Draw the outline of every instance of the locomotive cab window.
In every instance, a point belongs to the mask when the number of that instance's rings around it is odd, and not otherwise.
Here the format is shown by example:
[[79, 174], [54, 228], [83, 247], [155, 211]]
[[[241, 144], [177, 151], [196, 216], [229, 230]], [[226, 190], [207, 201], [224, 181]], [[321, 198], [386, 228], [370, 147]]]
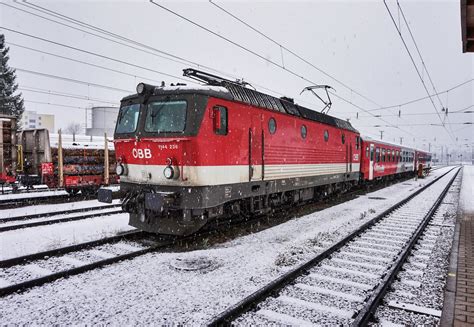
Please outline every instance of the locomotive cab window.
[[121, 107], [119, 113], [117, 121], [116, 132], [117, 134], [121, 134], [134, 133], [136, 130], [139, 118], [140, 108], [140, 104], [134, 104], [130, 105]]
[[145, 131], [148, 132], [158, 133], [171, 132], [183, 132], [185, 128], [187, 108], [187, 103], [183, 100], [179, 100], [177, 101], [155, 101], [148, 104], [145, 125]]
[[228, 131], [228, 119], [227, 108], [220, 106], [215, 106], [217, 107], [213, 107], [213, 122], [214, 130], [215, 134], [220, 135], [227, 135]]
[[270, 119], [268, 123], [268, 127], [270, 134], [274, 134], [276, 131], [277, 126], [276, 125], [276, 120], [274, 118], [270, 118]]

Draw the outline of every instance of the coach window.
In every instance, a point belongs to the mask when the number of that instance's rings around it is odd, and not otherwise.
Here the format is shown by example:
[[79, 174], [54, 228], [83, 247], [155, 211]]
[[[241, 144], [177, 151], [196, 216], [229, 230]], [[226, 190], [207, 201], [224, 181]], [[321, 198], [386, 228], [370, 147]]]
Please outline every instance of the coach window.
[[382, 160], [380, 161], [385, 162], [385, 150], [383, 147], [381, 153], [382, 151]]
[[214, 120], [214, 130], [215, 134], [220, 135], [227, 135], [228, 131], [228, 118], [227, 107], [217, 106], [213, 108]]
[[343, 133], [341, 137], [341, 140], [342, 144], [345, 144], [345, 134]]
[[377, 163], [380, 162], [380, 148], [376, 148], [376, 161]]
[[304, 140], [306, 138], [307, 134], [307, 129], [305, 125], [302, 125], [301, 128], [301, 136]]
[[[367, 145], [366, 150], [366, 158], [369, 158], [369, 148]], [[373, 159], [374, 158], [370, 159], [373, 160]]]
[[395, 162], [396, 161], [395, 156], [395, 152], [396, 151], [392, 150], [392, 161]]
[[276, 125], [276, 121], [273, 117], [269, 119], [268, 126], [270, 134], [274, 134], [276, 131], [277, 126]]
[[375, 148], [371, 147], [370, 152], [370, 161], [372, 161], [373, 163], [374, 159], [374, 149]]
[[329, 138], [329, 134], [328, 130], [325, 130], [324, 133], [324, 138], [325, 142], [328, 142]]

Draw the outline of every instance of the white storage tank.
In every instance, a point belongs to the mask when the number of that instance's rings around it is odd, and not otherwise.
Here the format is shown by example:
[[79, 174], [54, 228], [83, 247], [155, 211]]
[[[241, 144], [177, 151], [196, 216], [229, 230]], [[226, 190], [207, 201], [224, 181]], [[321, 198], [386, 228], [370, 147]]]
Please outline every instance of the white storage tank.
[[92, 107], [90, 110], [90, 123], [86, 129], [86, 135], [93, 136], [103, 136], [105, 132], [108, 135], [113, 135], [118, 115], [119, 107], [102, 107]]

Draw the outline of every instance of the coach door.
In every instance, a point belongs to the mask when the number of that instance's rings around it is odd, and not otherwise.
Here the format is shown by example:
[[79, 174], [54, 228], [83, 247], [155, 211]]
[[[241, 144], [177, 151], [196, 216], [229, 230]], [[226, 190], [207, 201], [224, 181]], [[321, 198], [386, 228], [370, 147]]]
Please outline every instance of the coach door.
[[264, 165], [263, 157], [263, 153], [264, 133], [263, 133], [261, 117], [259, 116], [252, 116], [252, 125], [249, 129], [249, 181], [258, 181], [263, 180], [263, 163]]
[[374, 145], [372, 144], [370, 144], [370, 148], [369, 165], [369, 180], [373, 180], [374, 170], [374, 151], [375, 153]]

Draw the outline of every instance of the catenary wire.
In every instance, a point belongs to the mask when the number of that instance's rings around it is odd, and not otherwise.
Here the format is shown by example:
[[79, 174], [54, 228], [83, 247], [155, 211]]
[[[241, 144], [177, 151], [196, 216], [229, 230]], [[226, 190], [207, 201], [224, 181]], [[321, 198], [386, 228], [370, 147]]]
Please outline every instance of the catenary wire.
[[79, 80], [65, 77], [36, 71], [30, 70], [25, 69], [11, 66], [11, 68], [15, 69], [17, 71], [36, 75], [51, 78], [65, 81], [78, 84], [100, 88], [106, 89], [123, 93], [125, 93], [129, 94], [134, 93], [132, 91], [118, 88], [112, 87], [105, 85], [89, 82]]
[[[411, 53], [401, 33], [401, 31], [398, 27], [392, 14], [386, 2], [386, 0], [383, 0], [383, 2], [393, 23], [408, 54], [415, 69], [426, 92], [428, 96], [430, 96], [430, 94], [422, 77]], [[433, 107], [438, 115], [438, 117], [442, 124], [444, 123], [444, 122], [435, 105], [433, 99], [429, 97], [431, 104], [432, 103]], [[449, 136], [453, 139], [453, 137], [447, 128], [445, 126], [445, 129]]]
[[422, 56], [417, 43], [410, 27], [404, 13], [398, 0], [397, 0], [397, 4], [403, 19], [408, 30], [415, 47], [420, 58], [423, 66], [426, 72], [433, 89], [442, 108], [445, 107], [441, 100], [437, 91], [435, 85], [427, 68], [424, 60]]
[[275, 40], [259, 30], [237, 16], [211, 0], [209, 0], [210, 3], [222, 11], [249, 28], [286, 51], [302, 61], [329, 78], [341, 85], [355, 94], [359, 95], [362, 98], [374, 104], [380, 108], [381, 105], [364, 95], [357, 91], [356, 90], [322, 69], [318, 67], [294, 51], [290, 49], [286, 46]]
[[[281, 65], [274, 61], [269, 59], [246, 47], [228, 38], [223, 36], [200, 24], [195, 22], [188, 18], [178, 13], [173, 11], [168, 8], [156, 3], [152, 0], [148, 0], [153, 4], [158, 7], [188, 22], [197, 27], [202, 29], [215, 36], [222, 39], [231, 44], [275, 66], [280, 68], [285, 71], [301, 79], [314, 85], [314, 84], [318, 84], [297, 73]], [[372, 114], [366, 109], [361, 107], [346, 99], [339, 95], [337, 95], [332, 91], [331, 94], [349, 104], [367, 113]], [[413, 133], [404, 130], [388, 122], [373, 115], [374, 117], [383, 121], [404, 132], [409, 134], [414, 135]]]

